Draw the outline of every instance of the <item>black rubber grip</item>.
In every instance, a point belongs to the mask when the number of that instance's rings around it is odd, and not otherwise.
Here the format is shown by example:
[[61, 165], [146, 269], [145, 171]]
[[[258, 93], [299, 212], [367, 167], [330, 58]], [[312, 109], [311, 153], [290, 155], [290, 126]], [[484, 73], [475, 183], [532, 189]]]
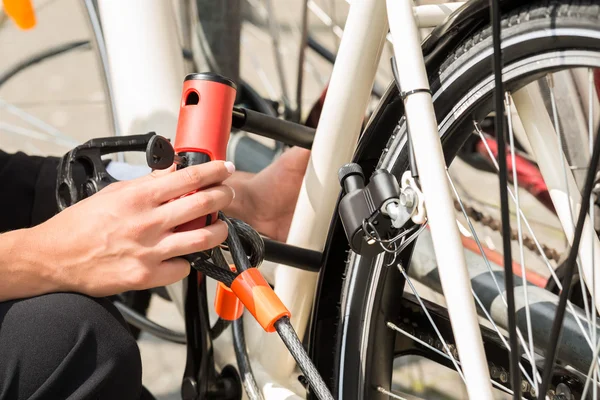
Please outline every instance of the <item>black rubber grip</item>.
[[318, 272], [320, 269], [322, 258], [322, 253], [320, 252], [290, 245], [269, 239], [263, 238], [265, 246], [265, 259], [269, 261], [282, 264], [307, 271]]
[[265, 137], [267, 137], [286, 144], [310, 149], [314, 140], [315, 130], [309, 127], [269, 116], [261, 113], [246, 109], [240, 108], [234, 108], [232, 122], [233, 127], [239, 129]]

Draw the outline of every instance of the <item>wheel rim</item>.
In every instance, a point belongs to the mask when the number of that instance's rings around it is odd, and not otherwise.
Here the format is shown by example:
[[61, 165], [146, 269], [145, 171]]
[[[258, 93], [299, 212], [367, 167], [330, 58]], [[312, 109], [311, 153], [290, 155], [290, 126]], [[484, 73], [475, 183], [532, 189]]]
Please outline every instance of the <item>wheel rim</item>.
[[[548, 71], [554, 71], [572, 67], [579, 67], [596, 68], [600, 67], [600, 55], [594, 51], [569, 50], [565, 51], [550, 52], [531, 57], [511, 64], [505, 67], [503, 75], [508, 88], [515, 90], [524, 84], [529, 83]], [[440, 124], [440, 134], [445, 142], [456, 135], [465, 137], [466, 133], [458, 134], [451, 130], [460, 131], [461, 120], [467, 115], [477, 113], [473, 111], [486, 102], [493, 89], [493, 75], [486, 79], [480, 80], [478, 84], [457, 102]], [[364, 320], [360, 353], [361, 367], [364, 371], [370, 360], [378, 357], [368, 353], [370, 345], [368, 339], [373, 330], [375, 318], [372, 314], [374, 293], [381, 291], [381, 275], [384, 268], [381, 257], [374, 264], [369, 280], [371, 287], [369, 291], [370, 306], [365, 308]], [[395, 132], [397, 140], [388, 147], [388, 151], [380, 162], [379, 168], [391, 169], [395, 174], [400, 173], [404, 164], [397, 161], [401, 158], [405, 143], [405, 137], [403, 129], [405, 125], [401, 124], [400, 130]], [[360, 261], [360, 256], [352, 255], [350, 260], [349, 283], [358, 277], [354, 272]], [[359, 385], [360, 393], [377, 388], [369, 382], [362, 381]], [[342, 333], [347, 336], [350, 328], [348, 323], [347, 313], [342, 320]], [[434, 93], [434, 99], [439, 97], [441, 91], [445, 90], [451, 85], [443, 83], [439, 90]], [[344, 392], [343, 377], [340, 381], [340, 397]], [[462, 144], [462, 139], [455, 140]], [[394, 396], [384, 392], [385, 395]], [[341, 341], [346, 344], [346, 339]], [[453, 75], [447, 79], [452, 79]]]

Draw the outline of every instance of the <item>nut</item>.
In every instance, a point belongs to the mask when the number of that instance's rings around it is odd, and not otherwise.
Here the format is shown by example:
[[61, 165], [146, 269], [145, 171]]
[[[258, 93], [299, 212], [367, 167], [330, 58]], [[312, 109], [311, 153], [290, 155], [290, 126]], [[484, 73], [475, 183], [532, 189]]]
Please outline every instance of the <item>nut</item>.
[[416, 199], [416, 195], [415, 191], [411, 188], [410, 187], [406, 187], [400, 194], [399, 199], [400, 204], [404, 207], [409, 208], [413, 207], [415, 204]]

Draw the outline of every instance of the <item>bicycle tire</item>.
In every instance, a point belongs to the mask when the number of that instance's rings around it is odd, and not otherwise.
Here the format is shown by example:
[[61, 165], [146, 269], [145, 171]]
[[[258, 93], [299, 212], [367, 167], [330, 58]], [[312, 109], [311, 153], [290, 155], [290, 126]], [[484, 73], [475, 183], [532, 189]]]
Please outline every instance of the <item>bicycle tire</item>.
[[[324, 378], [329, 381], [333, 393], [339, 399], [388, 399], [388, 395], [375, 390], [379, 386], [390, 389], [392, 361], [391, 352], [396, 335], [388, 329], [379, 329], [394, 312], [392, 305], [397, 306], [402, 300], [404, 281], [396, 268], [382, 268], [383, 256], [372, 260], [362, 258], [352, 253], [346, 255], [348, 248], [339, 221], [335, 218], [328, 242], [329, 252], [325, 269], [320, 278], [311, 334], [311, 354]], [[576, 49], [600, 52], [600, 37], [591, 39], [586, 33], [593, 32], [599, 35], [600, 6], [597, 1], [541, 1], [502, 14], [503, 53], [505, 66], [538, 54]], [[446, 130], [440, 130], [445, 157], [449, 165], [471, 132], [460, 127], [466, 111], [453, 122], [447, 119], [461, 99], [482, 80], [492, 75], [491, 27], [487, 26], [465, 38], [447, 54], [443, 63], [428, 70], [438, 125], [446, 121], [450, 127]], [[396, 87], [391, 85], [384, 96], [360, 144], [355, 159], [369, 175], [375, 166], [386, 162], [391, 172], [399, 178], [408, 168], [408, 153], [406, 149], [406, 129], [401, 102]], [[471, 110], [487, 101], [491, 110], [492, 95], [490, 91], [467, 107]], [[410, 248], [399, 256], [406, 266], [409, 261], [411, 253]], [[382, 138], [390, 138], [382, 147]]]

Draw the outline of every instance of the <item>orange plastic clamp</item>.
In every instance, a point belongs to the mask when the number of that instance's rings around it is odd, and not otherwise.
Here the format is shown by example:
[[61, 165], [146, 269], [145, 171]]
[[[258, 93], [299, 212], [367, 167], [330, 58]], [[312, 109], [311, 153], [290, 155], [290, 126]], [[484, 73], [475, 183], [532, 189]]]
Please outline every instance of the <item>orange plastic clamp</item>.
[[274, 323], [281, 318], [285, 316], [290, 317], [291, 314], [256, 268], [251, 268], [238, 275], [231, 285], [231, 289], [255, 318], [266, 332], [275, 332]]
[[4, 9], [6, 13], [16, 24], [20, 28], [25, 30], [32, 28], [36, 25], [36, 19], [34, 9], [31, 0], [3, 0]]
[[231, 321], [238, 319], [242, 316], [244, 308], [243, 304], [233, 291], [220, 281], [218, 284], [216, 291], [214, 306], [216, 312], [221, 319]]

